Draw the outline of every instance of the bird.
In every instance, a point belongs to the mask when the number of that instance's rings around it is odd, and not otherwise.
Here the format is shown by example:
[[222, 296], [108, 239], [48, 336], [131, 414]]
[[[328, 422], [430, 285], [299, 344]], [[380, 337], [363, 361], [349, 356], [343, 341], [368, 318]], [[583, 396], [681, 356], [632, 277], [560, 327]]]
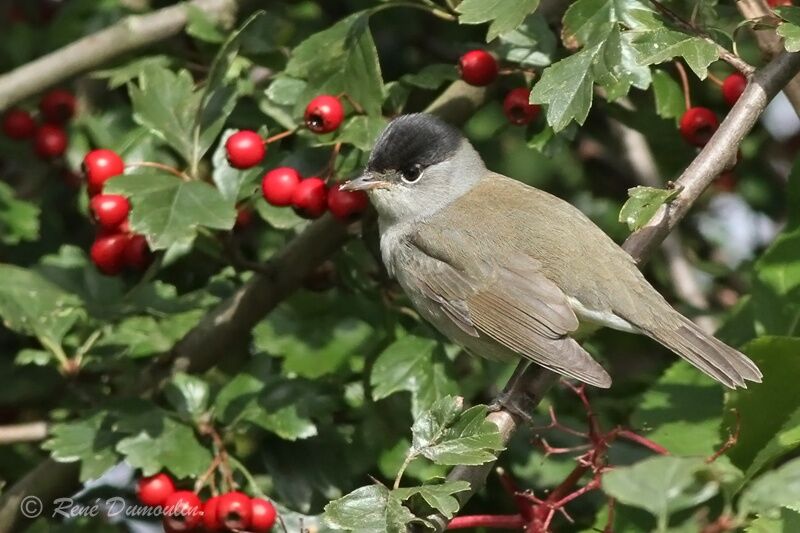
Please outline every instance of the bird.
[[756, 365], [740, 352], [701, 330], [697, 325], [673, 308], [639, 271], [633, 258], [576, 207], [549, 193], [487, 169], [482, 157], [457, 128], [430, 114], [416, 113], [394, 117], [378, 137], [362, 174], [341, 186], [344, 191], [365, 191], [378, 214], [381, 258], [390, 276], [398, 282], [418, 312], [442, 334], [471, 353], [508, 363], [524, 358], [551, 371], [599, 388], [610, 388], [612, 380], [607, 371], [575, 340], [580, 331], [605, 327], [650, 337], [728, 388], [746, 388], [746, 382], [761, 382], [762, 374]]

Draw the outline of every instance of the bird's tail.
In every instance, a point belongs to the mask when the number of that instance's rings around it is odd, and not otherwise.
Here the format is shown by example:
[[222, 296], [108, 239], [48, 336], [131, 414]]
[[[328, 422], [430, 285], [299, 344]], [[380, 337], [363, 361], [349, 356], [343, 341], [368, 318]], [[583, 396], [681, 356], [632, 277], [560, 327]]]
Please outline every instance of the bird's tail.
[[650, 336], [714, 379], [731, 388], [746, 387], [745, 381], [761, 382], [762, 375], [756, 364], [743, 354], [704, 332], [696, 325], [686, 318], [676, 313], [680, 320], [670, 326], [663, 326], [645, 332]]

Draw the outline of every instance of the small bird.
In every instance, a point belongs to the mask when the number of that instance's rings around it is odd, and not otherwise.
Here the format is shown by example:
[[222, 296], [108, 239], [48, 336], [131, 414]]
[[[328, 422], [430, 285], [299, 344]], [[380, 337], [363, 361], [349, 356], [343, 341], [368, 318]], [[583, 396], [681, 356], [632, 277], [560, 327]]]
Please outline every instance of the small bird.
[[362, 176], [344, 184], [343, 190], [366, 190], [379, 216], [381, 256], [390, 275], [396, 279], [421, 315], [447, 337], [475, 355], [511, 362], [523, 357], [550, 370], [598, 387], [609, 388], [612, 378], [573, 337], [580, 326], [605, 327], [648, 336], [668, 348], [705, 373], [730, 388], [746, 387], [745, 381], [761, 382], [762, 373], [748, 357], [704, 332], [668, 304], [639, 271], [632, 257], [575, 207], [557, 197], [487, 169], [480, 155], [457, 129], [430, 114], [403, 114], [390, 122], [379, 137]]

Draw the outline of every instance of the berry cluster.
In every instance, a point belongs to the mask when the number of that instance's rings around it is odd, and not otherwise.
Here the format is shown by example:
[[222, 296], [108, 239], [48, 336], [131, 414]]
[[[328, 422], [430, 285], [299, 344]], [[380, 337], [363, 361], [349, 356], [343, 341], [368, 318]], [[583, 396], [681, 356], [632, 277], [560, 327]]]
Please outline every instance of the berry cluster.
[[87, 189], [90, 196], [89, 206], [94, 221], [98, 227], [98, 232], [90, 250], [90, 258], [101, 273], [111, 276], [120, 274], [125, 268], [140, 272], [146, 269], [152, 261], [152, 255], [144, 236], [131, 232], [128, 221], [130, 206], [128, 199], [121, 195], [103, 194], [103, 186], [107, 180], [124, 172], [124, 162], [115, 151], [104, 149], [97, 149], [89, 152], [84, 158], [83, 167], [87, 182]]
[[203, 530], [208, 532], [225, 531], [246, 531], [256, 533], [265, 533], [271, 530], [277, 520], [277, 511], [271, 502], [260, 498], [251, 498], [242, 492], [232, 491], [211, 497], [203, 502], [195, 492], [187, 490], [177, 490], [171, 477], [163, 473], [143, 478], [138, 481], [137, 490], [138, 499], [142, 504], [162, 508], [164, 512], [163, 522], [165, 531], [169, 532]]
[[[458, 66], [461, 79], [472, 86], [486, 86], [494, 82], [500, 73], [500, 69], [496, 60], [491, 54], [483, 50], [478, 49], [469, 51], [460, 57]], [[541, 108], [537, 105], [530, 104], [529, 99], [530, 89], [526, 87], [518, 87], [509, 91], [506, 95], [503, 102], [503, 111], [508, 121], [514, 125], [526, 125], [532, 123], [539, 116]]]
[[68, 145], [68, 136], [63, 126], [74, 116], [76, 109], [76, 101], [74, 95], [69, 91], [62, 89], [53, 89], [42, 97], [39, 103], [38, 122], [30, 112], [19, 108], [12, 108], [5, 113], [2, 120], [2, 130], [7, 137], [14, 140], [32, 140], [34, 152], [42, 159], [49, 160], [60, 157], [64, 154]]

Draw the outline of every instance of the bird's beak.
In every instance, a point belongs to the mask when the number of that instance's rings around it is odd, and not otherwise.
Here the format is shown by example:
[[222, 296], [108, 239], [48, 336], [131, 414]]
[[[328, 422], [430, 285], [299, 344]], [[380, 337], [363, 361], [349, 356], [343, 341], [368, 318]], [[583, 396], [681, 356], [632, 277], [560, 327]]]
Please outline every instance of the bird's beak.
[[340, 190], [345, 191], [364, 191], [376, 189], [384, 189], [389, 187], [389, 182], [377, 179], [375, 175], [371, 173], [365, 173], [365, 174], [355, 179], [349, 181], [341, 186]]

